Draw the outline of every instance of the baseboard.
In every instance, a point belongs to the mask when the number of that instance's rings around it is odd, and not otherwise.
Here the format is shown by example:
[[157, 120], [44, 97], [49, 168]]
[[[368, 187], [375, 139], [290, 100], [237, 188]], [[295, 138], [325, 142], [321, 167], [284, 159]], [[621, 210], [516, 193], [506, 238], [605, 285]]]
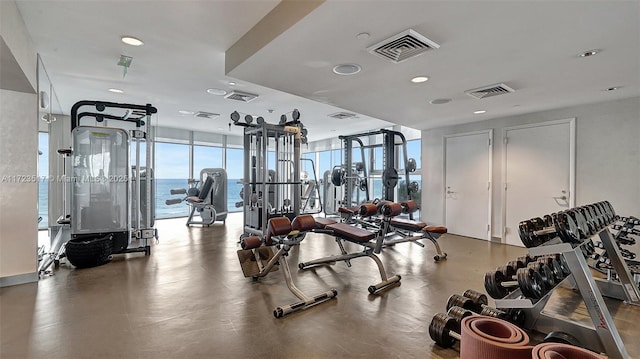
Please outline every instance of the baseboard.
[[28, 273], [10, 276], [4, 277], [0, 277], [0, 287], [4, 287], [34, 282], [37, 282], [39, 278], [37, 271], [32, 273]]

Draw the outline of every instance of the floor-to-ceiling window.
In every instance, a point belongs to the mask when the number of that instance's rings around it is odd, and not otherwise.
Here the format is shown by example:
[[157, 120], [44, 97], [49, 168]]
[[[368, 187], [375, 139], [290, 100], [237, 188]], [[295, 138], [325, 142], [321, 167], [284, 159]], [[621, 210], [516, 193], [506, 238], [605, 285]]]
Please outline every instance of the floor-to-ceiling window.
[[187, 179], [190, 178], [189, 167], [189, 145], [183, 144], [156, 142], [155, 147], [155, 159], [156, 207], [156, 218], [160, 219], [183, 216], [187, 216], [189, 212], [189, 208], [184, 202], [179, 204], [171, 205], [164, 204], [168, 198], [175, 198], [180, 196], [172, 196], [169, 191], [173, 188], [188, 188], [188, 183]]
[[49, 165], [49, 134], [45, 132], [40, 132], [38, 138], [38, 148], [39, 152], [38, 161], [38, 216], [39, 218], [38, 229], [46, 229], [48, 226], [48, 187]]
[[242, 189], [242, 185], [241, 181], [244, 176], [244, 150], [236, 148], [226, 148], [226, 158], [227, 168], [226, 168], [228, 179], [228, 208], [229, 212], [235, 212], [242, 211], [242, 207], [236, 207], [236, 203], [241, 202], [240, 192]]

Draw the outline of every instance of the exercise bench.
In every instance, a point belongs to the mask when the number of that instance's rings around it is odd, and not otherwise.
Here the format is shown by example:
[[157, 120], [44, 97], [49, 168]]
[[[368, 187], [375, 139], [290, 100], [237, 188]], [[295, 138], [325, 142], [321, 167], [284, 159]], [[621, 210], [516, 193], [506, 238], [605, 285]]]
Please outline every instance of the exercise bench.
[[[432, 226], [428, 225], [424, 222], [405, 218], [391, 218], [389, 232], [384, 241], [384, 246], [391, 246], [398, 243], [411, 242], [423, 247], [425, 246], [418, 240], [425, 239], [430, 240], [434, 245], [436, 249], [436, 254], [434, 257], [435, 262], [447, 259], [447, 254], [442, 251], [437, 240], [441, 235], [447, 233], [447, 227], [441, 226]], [[417, 203], [412, 200], [401, 202], [402, 212], [410, 215], [418, 209]]]
[[[342, 254], [336, 255], [299, 263], [298, 267], [301, 269], [306, 269], [313, 266], [328, 264], [334, 264], [338, 261], [343, 261], [351, 268], [350, 260], [355, 258], [364, 257], [369, 257], [376, 263], [381, 277], [381, 282], [368, 287], [369, 293], [375, 294], [393, 285], [400, 283], [401, 275], [395, 275], [388, 277], [384, 266], [378, 255], [380, 252], [388, 226], [386, 225], [391, 217], [400, 214], [402, 209], [399, 205], [395, 204], [388, 208], [384, 213], [381, 230], [377, 231], [372, 231], [344, 223], [339, 223], [333, 220], [326, 218], [315, 218], [316, 230], [314, 232], [328, 234], [334, 236]], [[364, 250], [360, 252], [348, 253], [344, 247], [342, 241], [347, 241], [364, 246]]]
[[[281, 265], [287, 286], [290, 290], [300, 301], [275, 308], [273, 314], [277, 319], [294, 312], [306, 309], [329, 300], [337, 296], [337, 290], [331, 289], [314, 296], [309, 297], [296, 287], [293, 281], [287, 260], [288, 254], [291, 248], [300, 244], [307, 232], [315, 229], [316, 223], [312, 215], [299, 215], [291, 221], [286, 217], [277, 217], [269, 219], [267, 227], [267, 233], [263, 239], [258, 236], [245, 237], [241, 241], [242, 250], [236, 251], [245, 277], [250, 277], [256, 280], [275, 270]], [[272, 250], [273, 245], [278, 249], [275, 255]]]

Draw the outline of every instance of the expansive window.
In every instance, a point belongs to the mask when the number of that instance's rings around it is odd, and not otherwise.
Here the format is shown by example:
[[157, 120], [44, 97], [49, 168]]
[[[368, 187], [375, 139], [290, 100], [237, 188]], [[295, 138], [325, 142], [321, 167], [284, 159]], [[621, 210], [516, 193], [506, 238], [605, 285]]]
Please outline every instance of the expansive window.
[[193, 147], [193, 163], [194, 169], [193, 178], [199, 178], [199, 174], [202, 169], [207, 168], [223, 168], [223, 149], [220, 147], [203, 146], [195, 145]]
[[156, 218], [161, 219], [182, 216], [187, 216], [189, 213], [189, 207], [184, 203], [172, 205], [165, 205], [167, 199], [177, 197], [170, 194], [171, 188], [187, 188], [188, 184], [187, 180], [190, 176], [189, 169], [189, 145], [157, 142], [155, 145], [156, 154], [155, 178], [156, 188]]
[[238, 208], [234, 205], [241, 201], [240, 192], [242, 189], [242, 185], [240, 181], [244, 176], [244, 149], [227, 148], [226, 153], [226, 158], [227, 168], [226, 168], [228, 179], [228, 191], [227, 189], [228, 196], [227, 200], [229, 212], [235, 212], [242, 211], [242, 207]]
[[38, 148], [39, 152], [38, 161], [38, 212], [39, 220], [38, 229], [46, 229], [48, 226], [48, 187], [49, 165], [49, 133], [41, 132], [38, 137]]

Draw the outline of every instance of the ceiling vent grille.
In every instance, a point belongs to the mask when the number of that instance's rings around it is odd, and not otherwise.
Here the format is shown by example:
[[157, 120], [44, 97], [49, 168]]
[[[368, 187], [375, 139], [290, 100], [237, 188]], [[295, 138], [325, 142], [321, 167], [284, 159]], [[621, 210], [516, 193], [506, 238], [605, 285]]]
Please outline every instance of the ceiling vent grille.
[[466, 94], [475, 98], [480, 99], [514, 92], [516, 91], [503, 83], [480, 87], [479, 88], [465, 91]]
[[402, 32], [380, 42], [367, 48], [368, 51], [394, 63], [398, 63], [421, 54], [431, 49], [436, 49], [440, 47], [440, 45], [411, 29], [409, 29]]
[[231, 92], [225, 96], [225, 98], [238, 101], [245, 102], [249, 102], [253, 100], [259, 96], [255, 94], [254, 94], [237, 91], [233, 91]]
[[356, 116], [356, 114], [345, 112], [339, 112], [335, 113], [328, 115], [329, 117], [337, 119], [342, 119], [355, 118]]
[[207, 112], [203, 111], [199, 111], [194, 114], [194, 117], [212, 119], [214, 119], [220, 116], [220, 114]]

